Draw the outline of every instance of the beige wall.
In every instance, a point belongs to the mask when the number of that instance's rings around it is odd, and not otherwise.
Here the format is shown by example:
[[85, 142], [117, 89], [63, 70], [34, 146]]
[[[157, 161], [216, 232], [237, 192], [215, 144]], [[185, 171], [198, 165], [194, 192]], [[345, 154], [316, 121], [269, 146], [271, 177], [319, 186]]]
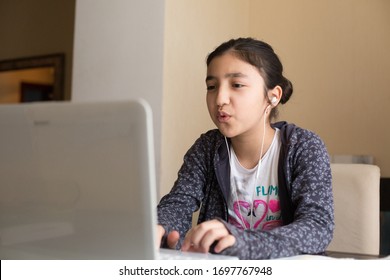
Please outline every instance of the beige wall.
[[[121, 100], [139, 98], [146, 100], [152, 108], [153, 116], [156, 169], [160, 171], [161, 124], [163, 89], [163, 74], [164, 0], [117, 0], [113, 1], [101, 0], [78, 0], [76, 4], [76, 17], [74, 40], [74, 55], [72, 89], [72, 101], [109, 100]], [[157, 172], [157, 182], [160, 182], [160, 173]]]
[[165, 24], [164, 87], [162, 133], [162, 147], [161, 194], [165, 193], [171, 188], [185, 152], [200, 134], [213, 126], [209, 118], [205, 103], [205, 56], [218, 44], [232, 37], [251, 36], [269, 42], [279, 55], [285, 67], [285, 74], [293, 83], [296, 89], [292, 98], [281, 110], [280, 119], [287, 120], [314, 131], [320, 135], [327, 145], [330, 154], [372, 154], [384, 177], [390, 177], [390, 132], [386, 123], [390, 118], [390, 95], [389, 88], [386, 84], [390, 71], [390, 55], [386, 54], [390, 47], [390, 0], [323, 0], [319, 1], [303, 0], [280, 0], [276, 1], [256, 0], [166, 0]]
[[[294, 1], [253, 1], [252, 16], [255, 27], [251, 30], [253, 35], [271, 42], [280, 55], [284, 63], [287, 75], [295, 84], [295, 93], [292, 100], [282, 110], [281, 118], [291, 121], [317, 132], [324, 140], [331, 154], [364, 154], [373, 155], [376, 164], [380, 166], [383, 177], [390, 177], [390, 131], [387, 124], [390, 119], [390, 92], [387, 81], [390, 73], [390, 1], [386, 0], [336, 0], [318, 1], [296, 0]], [[262, 17], [255, 17], [256, 11], [261, 11]], [[278, 5], [278, 13], [273, 13]]]

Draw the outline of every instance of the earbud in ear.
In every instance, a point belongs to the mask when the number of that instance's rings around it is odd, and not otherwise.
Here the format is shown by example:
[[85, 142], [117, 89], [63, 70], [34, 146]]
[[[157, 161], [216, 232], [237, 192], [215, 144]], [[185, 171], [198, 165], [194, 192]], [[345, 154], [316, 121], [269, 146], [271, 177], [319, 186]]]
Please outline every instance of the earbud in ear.
[[273, 98], [272, 96], [271, 103], [273, 106], [277, 105], [278, 100], [277, 97], [274, 96]]

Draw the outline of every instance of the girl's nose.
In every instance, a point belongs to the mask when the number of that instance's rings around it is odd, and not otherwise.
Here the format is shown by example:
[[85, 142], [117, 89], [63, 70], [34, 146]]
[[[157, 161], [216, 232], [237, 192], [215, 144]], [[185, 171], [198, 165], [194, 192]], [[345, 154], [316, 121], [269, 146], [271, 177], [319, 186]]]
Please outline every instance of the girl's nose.
[[226, 104], [229, 104], [230, 99], [228, 90], [223, 88], [224, 87], [220, 87], [218, 90], [217, 94], [216, 103], [219, 108]]

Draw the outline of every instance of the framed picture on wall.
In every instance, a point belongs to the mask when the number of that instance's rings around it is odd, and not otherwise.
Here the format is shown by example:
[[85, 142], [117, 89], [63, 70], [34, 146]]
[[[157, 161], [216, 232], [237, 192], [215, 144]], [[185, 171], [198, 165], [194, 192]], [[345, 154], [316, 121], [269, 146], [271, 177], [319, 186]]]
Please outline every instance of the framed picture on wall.
[[20, 102], [24, 103], [25, 102], [47, 101], [51, 101], [55, 100], [54, 97], [54, 86], [50, 84], [46, 84], [30, 83], [22, 82], [21, 84], [20, 97]]
[[61, 53], [48, 55], [13, 59], [0, 61], [0, 103], [11, 103], [26, 102], [41, 101], [64, 100], [64, 68], [65, 54]]

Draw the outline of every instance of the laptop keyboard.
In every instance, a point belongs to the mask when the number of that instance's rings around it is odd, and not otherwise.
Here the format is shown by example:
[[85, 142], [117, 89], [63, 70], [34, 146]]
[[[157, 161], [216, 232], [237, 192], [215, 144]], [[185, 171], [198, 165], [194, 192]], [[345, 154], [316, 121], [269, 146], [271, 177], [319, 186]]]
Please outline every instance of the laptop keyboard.
[[219, 260], [223, 259], [238, 260], [238, 258], [233, 256], [227, 256], [215, 254], [207, 253], [185, 252], [179, 250], [165, 249], [159, 249], [159, 259], [164, 260], [199, 260], [210, 259]]

